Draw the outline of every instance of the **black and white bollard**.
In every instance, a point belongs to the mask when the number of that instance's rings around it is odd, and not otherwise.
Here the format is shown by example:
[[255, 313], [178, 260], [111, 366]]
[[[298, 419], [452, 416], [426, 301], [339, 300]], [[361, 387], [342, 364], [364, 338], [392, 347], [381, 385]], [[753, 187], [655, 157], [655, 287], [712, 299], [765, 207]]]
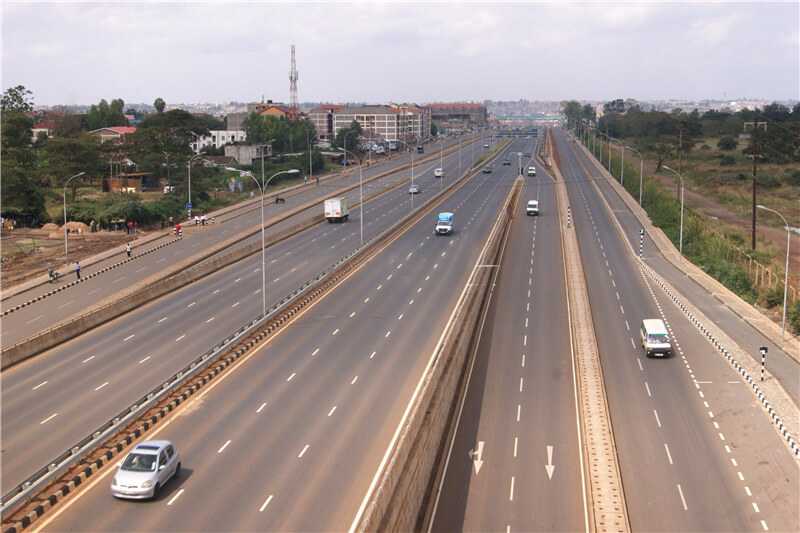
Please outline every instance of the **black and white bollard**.
[[761, 346], [759, 350], [761, 354], [761, 381], [765, 380], [764, 379], [765, 363], [765, 357], [769, 349], [765, 346]]
[[567, 226], [569, 229], [571, 222], [571, 210], [570, 206], [568, 206], [567, 215]]
[[645, 232], [642, 228], [639, 231], [640, 240], [639, 257], [641, 259], [643, 255], [643, 240]]

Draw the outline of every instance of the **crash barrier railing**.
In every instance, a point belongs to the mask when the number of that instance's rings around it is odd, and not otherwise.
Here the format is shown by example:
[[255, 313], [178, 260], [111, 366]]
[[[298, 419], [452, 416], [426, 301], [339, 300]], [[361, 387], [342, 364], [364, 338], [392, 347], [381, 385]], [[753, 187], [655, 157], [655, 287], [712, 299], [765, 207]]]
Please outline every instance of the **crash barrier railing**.
[[[433, 207], [423, 209], [434, 200], [430, 200], [397, 222], [378, 232], [362, 246], [344, 256], [269, 308], [265, 316], [253, 320], [241, 327], [221, 342], [162, 383], [48, 463], [4, 495], [0, 504], [0, 515], [4, 520], [22, 505], [29, 502], [43, 489], [48, 487], [62, 474], [75, 466], [88, 455], [124, 429], [137, 417], [209, 366], [214, 361], [233, 348], [237, 342], [252, 334], [259, 328], [271, 321], [287, 307], [325, 282], [359, 255], [366, 258], [378, 248], [382, 239], [388, 239], [428, 214]], [[468, 172], [435, 197], [441, 201], [447, 198], [457, 187], [471, 176]], [[276, 324], [283, 324], [284, 320], [278, 320]], [[274, 325], [269, 327], [269, 331], [273, 331]]]

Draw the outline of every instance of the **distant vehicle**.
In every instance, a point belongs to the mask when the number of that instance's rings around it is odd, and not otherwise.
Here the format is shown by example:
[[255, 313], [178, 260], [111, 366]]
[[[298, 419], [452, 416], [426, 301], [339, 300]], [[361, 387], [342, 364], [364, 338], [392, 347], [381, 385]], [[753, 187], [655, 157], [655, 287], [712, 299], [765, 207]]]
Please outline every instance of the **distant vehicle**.
[[536, 200], [532, 200], [528, 201], [526, 209], [527, 215], [538, 216], [539, 212], [539, 202]]
[[392, 151], [397, 151], [398, 149], [398, 145], [397, 141], [389, 141], [388, 146], [389, 144], [389, 149]]
[[339, 197], [335, 198], [331, 198], [324, 200], [324, 209], [325, 217], [329, 223], [338, 222], [343, 222], [348, 220], [349, 214], [347, 200], [345, 197]]
[[435, 230], [436, 235], [452, 235], [454, 228], [454, 217], [453, 213], [447, 212], [442, 212], [444, 213], [439, 213], [437, 223]]
[[421, 193], [421, 189], [419, 185], [415, 184], [409, 187], [409, 194], [417, 194]]
[[672, 350], [668, 332], [662, 320], [658, 319], [644, 319], [640, 329], [641, 344], [648, 358], [660, 354], [670, 358]]
[[489, 148], [489, 144], [487, 143], [486, 143], [482, 146], [485, 148]]
[[173, 186], [165, 186], [163, 190], [163, 193], [166, 194], [174, 191], [175, 187]]
[[423, 145], [418, 145], [417, 148], [417, 153], [424, 153], [424, 149]]
[[118, 498], [143, 499], [156, 497], [161, 487], [171, 478], [178, 475], [181, 469], [180, 457], [178, 451], [170, 441], [162, 440], [150, 440], [138, 444], [126, 457], [112, 479], [111, 490], [112, 495]]
[[535, 166], [529, 166], [527, 170], [527, 175], [530, 176], [535, 176], [536, 174], [536, 170]]
[[375, 153], [378, 154], [384, 154], [385, 152], [385, 150], [383, 146], [379, 146], [375, 149]]
[[443, 176], [443, 169], [441, 168], [438, 168], [434, 169], [434, 177], [438, 178], [442, 178]]
[[502, 163], [505, 167], [505, 165], [510, 165], [511, 163], [510, 159], [507, 157], [503, 159]]
[[483, 173], [488, 174], [492, 173], [492, 168], [491, 166], [487, 166], [483, 168]]
[[530, 158], [531, 156], [531, 152], [525, 152], [524, 155], [524, 157], [526, 157]]

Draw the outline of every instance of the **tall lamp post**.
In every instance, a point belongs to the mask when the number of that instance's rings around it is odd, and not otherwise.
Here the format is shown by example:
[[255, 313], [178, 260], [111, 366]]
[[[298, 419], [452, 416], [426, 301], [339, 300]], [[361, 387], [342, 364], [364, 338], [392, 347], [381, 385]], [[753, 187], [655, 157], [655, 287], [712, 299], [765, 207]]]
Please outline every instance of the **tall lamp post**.
[[624, 151], [625, 147], [623, 143], [618, 139], [609, 136], [610, 141], [609, 142], [609, 172], [611, 172], [611, 140], [618, 142], [622, 148], [621, 163], [621, 176], [620, 183], [624, 188]]
[[786, 219], [779, 212], [761, 205], [757, 205], [757, 208], [774, 213], [782, 219], [787, 232], [787, 247], [785, 271], [784, 291], [783, 308], [782, 331], [782, 343], [785, 342], [785, 329], [787, 306], [788, 280], [790, 243], [790, 237], [791, 235], [789, 225]]
[[[289, 169], [291, 170], [282, 171], [273, 175], [264, 183], [259, 183], [257, 179], [249, 172], [242, 174], [251, 177], [255, 182], [261, 194], [261, 245], [262, 267], [262, 315], [266, 317], [266, 288], [265, 253], [265, 239], [264, 216], [264, 195], [266, 187], [271, 180], [278, 175], [287, 174], [294, 174], [299, 173], [299, 169]], [[226, 167], [226, 170], [238, 170], [230, 167]]]
[[642, 208], [642, 193], [643, 171], [643, 158], [640, 152], [632, 147], [628, 146], [628, 149], [635, 152], [640, 158], [640, 180], [639, 197], [639, 201], [640, 211]]
[[682, 245], [683, 223], [684, 201], [684, 185], [682, 177], [678, 172], [671, 168], [666, 166], [662, 167], [673, 172], [678, 176], [680, 180], [681, 190], [681, 205], [680, 228], [679, 253], [679, 263], [682, 262]]
[[63, 196], [62, 194], [63, 202], [64, 233], [65, 253], [65, 269], [67, 269], [69, 265], [68, 258], [68, 230], [66, 224], [67, 223], [66, 216], [66, 189], [68, 184], [72, 179], [76, 178], [85, 174], [85, 172], [80, 172], [80, 173], [70, 177], [66, 181], [63, 188]]
[[188, 166], [188, 205], [187, 210], [188, 208], [188, 217], [191, 218], [192, 205], [191, 194], [191, 166], [193, 160], [202, 156], [202, 154], [196, 154], [189, 159]]
[[[360, 230], [360, 239], [362, 248], [364, 244], [363, 233], [363, 159], [359, 159], [354, 153], [347, 150], [343, 148], [338, 149], [346, 153], [344, 154], [350, 153], [359, 163], [359, 187], [360, 197], [359, 208]], [[367, 154], [371, 156], [371, 151]]]

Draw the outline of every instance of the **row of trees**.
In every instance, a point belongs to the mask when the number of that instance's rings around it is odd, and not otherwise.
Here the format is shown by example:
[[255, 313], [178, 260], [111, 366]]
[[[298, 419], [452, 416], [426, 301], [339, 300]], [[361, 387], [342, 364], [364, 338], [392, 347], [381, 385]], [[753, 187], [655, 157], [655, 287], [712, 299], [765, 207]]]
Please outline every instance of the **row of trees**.
[[[688, 113], [679, 108], [668, 112], [652, 110], [644, 111], [637, 105], [630, 105], [621, 99], [605, 103], [603, 117], [596, 121], [594, 108], [588, 104], [581, 106], [577, 100], [562, 102], [562, 111], [571, 122], [588, 124], [614, 138], [626, 139], [657, 155], [659, 170], [664, 160], [680, 150], [689, 152], [702, 137], [726, 137], [730, 139], [745, 131], [752, 131], [754, 122], [759, 122], [758, 144], [757, 150], [762, 161], [786, 164], [800, 162], [800, 103], [792, 109], [777, 103], [769, 104], [762, 110], [746, 109], [738, 112], [711, 110], [701, 114], [696, 109]], [[752, 143], [742, 151], [750, 155], [753, 151]]]

